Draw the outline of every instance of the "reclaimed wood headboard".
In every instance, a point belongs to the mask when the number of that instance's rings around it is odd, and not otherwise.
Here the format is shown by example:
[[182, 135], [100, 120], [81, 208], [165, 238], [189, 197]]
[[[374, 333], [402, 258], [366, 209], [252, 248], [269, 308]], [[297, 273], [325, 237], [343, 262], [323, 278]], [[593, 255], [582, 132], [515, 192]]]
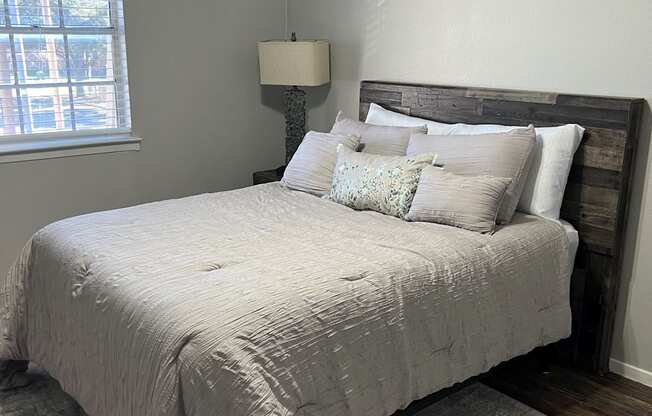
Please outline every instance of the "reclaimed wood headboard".
[[608, 371], [612, 337], [622, 264], [623, 241], [625, 233], [635, 152], [638, 139], [643, 103], [641, 99], [588, 96], [538, 92], [411, 84], [388, 82], [362, 81], [360, 93], [360, 119], [365, 120], [371, 102], [389, 109], [422, 118], [447, 123], [494, 124], [521, 126], [532, 124], [539, 127], [578, 123], [587, 129], [583, 142], [577, 153], [564, 198], [562, 217], [574, 225], [580, 233], [580, 248], [572, 280], [573, 337], [559, 345], [576, 364], [600, 372]]

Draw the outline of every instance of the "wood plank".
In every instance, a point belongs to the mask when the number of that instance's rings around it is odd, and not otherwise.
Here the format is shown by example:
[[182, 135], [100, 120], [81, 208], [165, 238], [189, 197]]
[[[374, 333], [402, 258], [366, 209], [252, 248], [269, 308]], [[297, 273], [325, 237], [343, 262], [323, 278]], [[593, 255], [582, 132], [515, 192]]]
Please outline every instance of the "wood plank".
[[576, 202], [584, 204], [593, 205], [606, 209], [615, 215], [617, 214], [620, 192], [615, 189], [608, 189], [582, 184], [569, 183], [567, 186], [564, 199], [572, 202]]
[[407, 91], [411, 91], [414, 90], [418, 95], [422, 95], [427, 94], [453, 97], [465, 97], [468, 89], [464, 88], [441, 86], [432, 87], [430, 86], [417, 86], [413, 89], [408, 86]]
[[553, 104], [557, 103], [557, 94], [555, 93], [536, 92], [528, 91], [506, 91], [469, 88], [466, 94], [467, 97], [472, 98], [489, 99], [501, 101], [510, 101], [545, 104]]
[[537, 126], [541, 124], [556, 123], [562, 124], [571, 123], [575, 123], [584, 126], [597, 127], [613, 129], [622, 129], [626, 128], [628, 120], [628, 113], [624, 111], [568, 106], [539, 104], [537, 103], [520, 103], [501, 101], [485, 100], [483, 106], [483, 114], [490, 115], [512, 119], [519, 119], [533, 124]]
[[498, 118], [492, 118], [485, 115], [477, 112], [473, 107], [466, 111], [453, 111], [449, 108], [440, 108], [429, 106], [427, 107], [418, 105], [411, 108], [410, 115], [431, 120], [438, 122], [453, 124], [457, 123], [480, 124], [499, 124], [519, 126], [528, 125], [525, 121], [516, 119], [510, 120]]
[[361, 85], [361, 91], [372, 91], [377, 90], [398, 92], [402, 93], [406, 91], [416, 91], [418, 87], [414, 86], [388, 83], [370, 82], [363, 82]]
[[574, 164], [582, 166], [604, 169], [619, 172], [622, 170], [624, 159], [624, 148], [598, 147], [586, 145], [582, 145], [576, 152], [574, 160]]
[[603, 147], [620, 149], [624, 149], [627, 141], [627, 134], [625, 130], [608, 129], [591, 127], [587, 127], [581, 144], [596, 147]]
[[620, 111], [628, 111], [631, 103], [631, 99], [604, 97], [569, 95], [563, 94], [558, 96], [557, 100], [557, 104], [569, 106], [573, 106], [608, 109]]
[[430, 111], [434, 114], [442, 112], [448, 112], [457, 114], [464, 113], [479, 115], [481, 114], [481, 101], [473, 98], [459, 97], [454, 97], [445, 95], [431, 94], [418, 94], [417, 101], [418, 101], [417, 106], [421, 108], [420, 111]]
[[410, 108], [418, 105], [418, 99], [419, 95], [417, 91], [413, 91], [409, 90], [411, 91], [404, 91], [403, 93], [401, 106], [407, 109], [407, 114], [411, 113], [410, 112]]
[[598, 128], [587, 128], [582, 143], [575, 156], [575, 163], [579, 165], [584, 166], [610, 170], [620, 172], [623, 166], [626, 148], [626, 133], [622, 130], [618, 130]]
[[401, 92], [381, 90], [361, 90], [361, 100], [364, 102], [373, 103], [380, 102], [391, 105], [402, 105], [402, 94]]
[[568, 182], [572, 184], [583, 184], [596, 187], [619, 190], [621, 184], [621, 173], [616, 171], [608, 170], [597, 168], [575, 165], [571, 169]]
[[611, 231], [615, 231], [617, 226], [615, 213], [608, 209], [594, 205], [567, 200], [565, 200], [561, 209], [562, 217], [570, 222], [582, 223], [590, 225], [594, 227]]
[[594, 227], [586, 223], [569, 221], [578, 231], [580, 238], [590, 251], [601, 254], [608, 255], [613, 255], [615, 252], [617, 238], [616, 237], [617, 233], [614, 231], [607, 230], [600, 228]]

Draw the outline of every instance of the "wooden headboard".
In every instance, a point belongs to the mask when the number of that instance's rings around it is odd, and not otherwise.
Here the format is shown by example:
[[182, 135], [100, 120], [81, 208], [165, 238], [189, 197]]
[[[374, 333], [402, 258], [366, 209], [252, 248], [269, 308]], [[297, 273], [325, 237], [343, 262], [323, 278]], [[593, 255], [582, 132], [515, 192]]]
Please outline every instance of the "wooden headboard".
[[634, 158], [638, 139], [643, 99], [586, 96], [538, 92], [424, 85], [387, 82], [364, 81], [361, 85], [360, 98], [360, 119], [365, 120], [371, 102], [405, 114], [446, 123], [494, 124], [521, 126], [532, 124], [539, 127], [578, 123], [587, 129], [583, 142], [576, 156], [564, 199], [562, 217], [574, 225], [579, 232], [581, 243], [572, 280], [573, 337], [558, 346], [577, 364], [601, 372], [608, 371], [612, 337], [622, 264], [623, 239], [625, 234]]

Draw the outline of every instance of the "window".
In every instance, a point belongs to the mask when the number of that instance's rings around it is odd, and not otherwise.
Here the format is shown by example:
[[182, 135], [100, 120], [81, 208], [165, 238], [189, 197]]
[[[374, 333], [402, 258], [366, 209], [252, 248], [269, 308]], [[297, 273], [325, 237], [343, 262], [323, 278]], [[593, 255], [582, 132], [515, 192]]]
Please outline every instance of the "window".
[[130, 131], [130, 118], [123, 17], [122, 12], [122, 0], [0, 0], [0, 139], [14, 139], [42, 133], [54, 133], [58, 136], [74, 136], [126, 132]]

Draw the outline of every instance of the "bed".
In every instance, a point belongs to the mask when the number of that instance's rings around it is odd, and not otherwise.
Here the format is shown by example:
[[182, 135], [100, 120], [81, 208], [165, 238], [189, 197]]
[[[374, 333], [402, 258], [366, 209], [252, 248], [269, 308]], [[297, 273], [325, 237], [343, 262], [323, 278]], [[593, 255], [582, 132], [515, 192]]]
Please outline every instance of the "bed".
[[382, 214], [358, 212], [304, 193], [287, 190], [277, 183], [237, 191], [200, 196], [79, 217], [53, 224], [35, 235], [13, 276], [16, 287], [29, 287], [29, 320], [18, 316], [18, 345], [4, 344], [2, 354], [42, 362], [91, 415], [189, 415], [212, 414], [237, 415], [290, 414], [387, 415], [434, 391], [483, 372], [498, 363], [570, 335], [569, 281], [570, 273], [569, 244], [563, 227], [550, 221], [522, 215], [491, 237], [435, 224], [405, 222]]
[[[274, 183], [235, 191], [204, 195], [77, 217], [52, 224], [34, 235], [3, 283], [0, 300], [0, 358], [33, 361], [45, 367], [92, 416], [127, 415], [390, 415], [417, 399], [481, 373], [505, 361], [572, 335], [571, 292], [574, 251], [586, 251], [583, 228], [522, 214], [490, 236], [432, 223], [410, 223], [372, 212], [360, 212]], [[368, 87], [382, 85], [363, 83], [361, 109], [370, 96]], [[412, 86], [388, 84], [387, 93]], [[383, 104], [381, 95], [372, 97]]]

